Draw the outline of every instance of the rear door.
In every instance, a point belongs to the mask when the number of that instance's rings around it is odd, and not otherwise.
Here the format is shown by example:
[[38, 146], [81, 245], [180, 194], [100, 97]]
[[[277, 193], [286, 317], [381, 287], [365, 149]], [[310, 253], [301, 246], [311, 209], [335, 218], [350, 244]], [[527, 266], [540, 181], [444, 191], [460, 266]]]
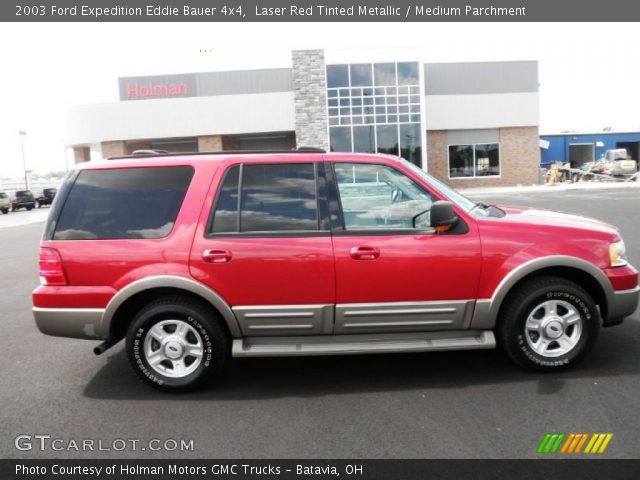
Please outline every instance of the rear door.
[[212, 207], [205, 208], [190, 256], [190, 270], [193, 277], [212, 288], [231, 305], [244, 336], [331, 334], [333, 327], [333, 309], [335, 302], [335, 282], [333, 252], [330, 231], [322, 159], [318, 154], [277, 156], [268, 159], [252, 157], [230, 161], [218, 169], [208, 201]]

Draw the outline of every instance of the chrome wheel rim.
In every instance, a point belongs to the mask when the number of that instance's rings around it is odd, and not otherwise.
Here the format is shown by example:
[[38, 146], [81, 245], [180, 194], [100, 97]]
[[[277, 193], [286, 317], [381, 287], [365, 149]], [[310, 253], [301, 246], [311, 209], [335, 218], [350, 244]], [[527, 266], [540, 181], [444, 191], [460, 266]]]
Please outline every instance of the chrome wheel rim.
[[147, 332], [144, 341], [144, 353], [146, 361], [153, 370], [167, 377], [180, 378], [187, 376], [197, 369], [202, 362], [204, 349], [201, 335], [190, 325], [185, 320], [172, 320], [159, 321]]
[[537, 305], [528, 316], [525, 326], [525, 337], [530, 348], [539, 355], [550, 358], [562, 356], [573, 350], [581, 338], [583, 327], [583, 320], [576, 307], [566, 301], [558, 300], [550, 300]]

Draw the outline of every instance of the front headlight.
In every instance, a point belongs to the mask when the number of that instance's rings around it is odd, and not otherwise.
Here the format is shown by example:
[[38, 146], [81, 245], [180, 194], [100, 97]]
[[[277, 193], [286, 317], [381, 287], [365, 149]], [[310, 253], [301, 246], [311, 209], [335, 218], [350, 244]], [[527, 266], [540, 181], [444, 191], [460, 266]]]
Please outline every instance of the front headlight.
[[617, 242], [611, 244], [609, 250], [611, 266], [616, 267], [624, 266], [628, 264], [626, 257], [626, 248], [623, 240], [622, 239]]

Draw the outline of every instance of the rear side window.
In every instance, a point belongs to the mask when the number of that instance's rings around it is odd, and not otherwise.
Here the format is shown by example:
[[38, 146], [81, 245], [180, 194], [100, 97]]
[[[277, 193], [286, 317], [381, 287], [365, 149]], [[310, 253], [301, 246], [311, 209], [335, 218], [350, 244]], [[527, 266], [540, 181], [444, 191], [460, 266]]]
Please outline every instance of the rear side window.
[[219, 192], [216, 208], [214, 212], [213, 225], [213, 233], [238, 232], [238, 198], [239, 174], [240, 166], [235, 166], [228, 171]]
[[236, 166], [229, 170], [220, 189], [213, 217], [213, 224], [210, 230], [214, 233], [298, 231], [319, 231], [315, 165], [311, 163], [297, 164], [261, 164]]
[[7, 198], [7, 197], [6, 193], [2, 192], [0, 192], [0, 199], [2, 199]]
[[111, 239], [154, 239], [166, 237], [172, 230], [193, 174], [193, 167], [179, 167], [135, 168], [128, 169], [86, 170], [80, 172], [67, 198], [57, 223], [53, 237], [54, 240]]

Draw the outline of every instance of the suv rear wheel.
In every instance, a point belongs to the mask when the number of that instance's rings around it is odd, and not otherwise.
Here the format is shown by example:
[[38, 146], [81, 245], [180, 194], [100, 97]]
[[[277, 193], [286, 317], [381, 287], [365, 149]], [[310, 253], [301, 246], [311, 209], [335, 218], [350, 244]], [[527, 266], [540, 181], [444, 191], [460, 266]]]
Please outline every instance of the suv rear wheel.
[[599, 313], [591, 296], [578, 284], [559, 277], [541, 277], [527, 282], [517, 288], [506, 300], [501, 311], [497, 333], [501, 346], [516, 363], [529, 370], [546, 371], [554, 371], [569, 367], [584, 357], [593, 346], [597, 337], [600, 321]]
[[178, 296], [155, 300], [140, 310], [134, 318], [128, 330], [126, 342], [127, 355], [130, 363], [140, 378], [146, 383], [160, 390], [172, 392], [191, 390], [204, 384], [221, 372], [229, 351], [229, 341], [227, 332], [223, 327], [217, 314], [213, 309], [202, 302], [188, 298]]

